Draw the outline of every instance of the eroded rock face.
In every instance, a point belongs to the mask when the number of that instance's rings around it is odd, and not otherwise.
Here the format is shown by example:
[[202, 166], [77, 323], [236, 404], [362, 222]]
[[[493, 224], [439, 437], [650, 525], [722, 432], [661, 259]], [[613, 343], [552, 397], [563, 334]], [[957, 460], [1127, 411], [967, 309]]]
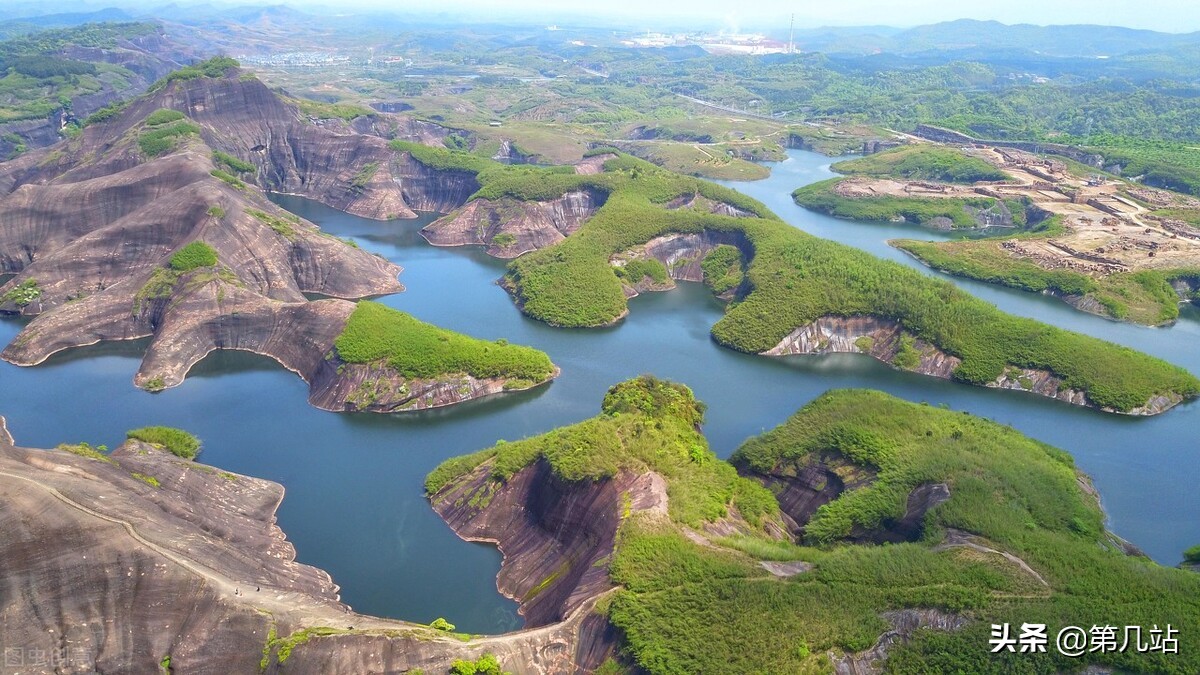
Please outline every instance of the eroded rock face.
[[882, 613], [883, 618], [892, 625], [892, 629], [884, 633], [871, 648], [862, 652], [850, 654], [829, 654], [836, 674], [841, 675], [875, 675], [883, 672], [884, 663], [890, 650], [894, 645], [906, 643], [917, 630], [957, 631], [967, 624], [968, 619], [964, 616], [935, 609], [906, 609]]
[[[656, 259], [667, 269], [669, 283], [659, 284], [648, 277], [639, 282], [625, 283], [625, 295], [632, 298], [642, 292], [671, 290], [677, 281], [704, 282], [702, 264], [706, 256], [720, 245], [734, 246], [742, 252], [744, 260], [749, 260], [753, 254], [753, 249], [743, 233], [705, 230], [699, 233], [673, 233], [654, 238], [643, 245], [615, 255], [610, 263], [619, 266], [636, 259]], [[728, 299], [737, 293], [737, 289], [731, 289]]]
[[[295, 551], [275, 522], [274, 514], [284, 494], [280, 485], [183, 460], [147, 444], [130, 442], [113, 452], [111, 462], [63, 452], [15, 448], [0, 417], [0, 527], [6, 538], [0, 550], [0, 646], [48, 655], [45, 664], [26, 667], [21, 673], [83, 672], [156, 673], [167, 655], [173, 672], [212, 674], [275, 672], [354, 675], [408, 671], [447, 672], [455, 659], [476, 659], [485, 652], [497, 655], [505, 670], [520, 674], [588, 672], [608, 656], [615, 638], [604, 617], [591, 612], [594, 598], [576, 604], [565, 620], [538, 629], [463, 641], [418, 625], [356, 614], [338, 600], [336, 585], [324, 571], [294, 562]], [[279, 664], [279, 640], [311, 628], [320, 630], [297, 642], [284, 664]], [[63, 657], [58, 669], [48, 663], [51, 654]]]
[[776, 495], [787, 526], [792, 536], [802, 539], [805, 527], [819, 508], [837, 498], [846, 491], [866, 486], [873, 482], [876, 476], [874, 471], [854, 464], [838, 452], [828, 451], [810, 455], [802, 462], [792, 462], [774, 467], [770, 472], [760, 473], [743, 466], [739, 468], [739, 472], [764, 484]]
[[557, 376], [558, 370], [547, 380], [535, 383], [513, 382], [505, 378], [478, 378], [465, 374], [450, 375], [435, 379], [407, 378], [383, 363], [367, 364], [352, 364], [341, 361], [334, 349], [318, 362], [311, 376], [305, 379], [310, 382], [310, 403], [318, 408], [338, 412], [357, 412], [364, 411], [385, 413], [420, 410], [451, 405], [465, 401], [508, 392], [520, 391], [541, 385]]
[[629, 511], [666, 512], [666, 487], [664, 479], [652, 472], [638, 476], [623, 474], [600, 482], [570, 483], [555, 476], [545, 460], [539, 460], [502, 483], [492, 481], [490, 461], [432, 497], [434, 508], [464, 540], [495, 542], [505, 557], [497, 582], [502, 593], [520, 602], [520, 612], [530, 627], [551, 624], [614, 586], [609, 577], [608, 557], [612, 554], [618, 525]]
[[[826, 316], [793, 331], [777, 345], [762, 354], [773, 356], [803, 354], [846, 353], [864, 353], [893, 366], [904, 339], [910, 339], [919, 357], [919, 364], [908, 369], [918, 373], [951, 380], [962, 359], [946, 353], [921, 339], [906, 333], [897, 322], [868, 316]], [[1084, 392], [1067, 387], [1061, 379], [1047, 371], [1009, 366], [998, 378], [984, 386], [1030, 392], [1080, 406], [1099, 407], [1089, 400]], [[1121, 412], [1132, 415], [1153, 415], [1163, 412], [1182, 401], [1182, 397], [1158, 395], [1144, 405], [1126, 412], [1104, 407], [1105, 412]]]
[[498, 200], [480, 199], [473, 200], [451, 215], [438, 220], [422, 229], [421, 233], [431, 244], [439, 246], [486, 245], [488, 254], [500, 258], [514, 258], [524, 253], [556, 244], [574, 232], [603, 205], [606, 195], [596, 190], [578, 190], [549, 201], [523, 201], [507, 198]]

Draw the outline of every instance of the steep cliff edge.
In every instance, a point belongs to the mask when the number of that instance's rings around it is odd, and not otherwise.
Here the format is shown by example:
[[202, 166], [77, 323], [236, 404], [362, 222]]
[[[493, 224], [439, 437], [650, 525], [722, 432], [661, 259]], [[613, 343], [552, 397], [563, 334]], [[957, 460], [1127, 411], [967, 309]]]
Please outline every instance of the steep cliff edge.
[[666, 481], [653, 472], [637, 475], [623, 473], [604, 480], [575, 484], [556, 477], [549, 463], [541, 459], [499, 484], [491, 478], [496, 465], [493, 459], [430, 497], [435, 510], [464, 540], [494, 542], [505, 557], [497, 584], [502, 593], [520, 602], [519, 611], [531, 628], [560, 621], [590, 598], [596, 597], [615, 586], [609, 577], [609, 562], [621, 520], [635, 512], [667, 513]]
[[438, 220], [422, 229], [421, 233], [431, 244], [439, 246], [486, 245], [488, 254], [500, 258], [514, 258], [524, 253], [550, 246], [561, 241], [574, 232], [603, 205], [607, 195], [595, 190], [581, 190], [569, 192], [555, 199], [544, 201], [525, 201], [508, 198], [493, 200], [481, 198], [471, 201], [449, 216]]

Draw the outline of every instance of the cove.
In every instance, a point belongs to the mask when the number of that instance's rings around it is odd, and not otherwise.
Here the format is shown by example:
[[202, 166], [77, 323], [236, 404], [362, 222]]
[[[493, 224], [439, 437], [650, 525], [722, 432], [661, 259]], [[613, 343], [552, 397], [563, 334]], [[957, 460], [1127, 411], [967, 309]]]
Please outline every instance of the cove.
[[[709, 405], [705, 430], [716, 453], [726, 457], [747, 437], [773, 427], [814, 397], [830, 388], [867, 387], [992, 418], [1071, 452], [1101, 488], [1114, 530], [1166, 564], [1176, 564], [1183, 549], [1200, 541], [1200, 504], [1194, 490], [1200, 454], [1190, 437], [1197, 425], [1200, 406], [1188, 403], [1156, 418], [1140, 419], [1103, 414], [1031, 395], [978, 388], [897, 371], [864, 356], [842, 354], [771, 359], [740, 354], [715, 346], [708, 333], [724, 309], [701, 285], [685, 283], [672, 292], [643, 294], [630, 302], [630, 316], [615, 327], [598, 330], [559, 330], [523, 317], [496, 282], [505, 265], [471, 248], [437, 248], [426, 244], [417, 231], [432, 218], [384, 222], [364, 220], [301, 199], [280, 196], [279, 204], [403, 266], [406, 291], [380, 300], [430, 323], [482, 338], [503, 339], [544, 349], [564, 372], [550, 386], [437, 410], [391, 416], [329, 414], [307, 405], [305, 383], [267, 359], [244, 353], [215, 353], [199, 363], [182, 386], [154, 396], [131, 384], [143, 343], [99, 345], [56, 356], [40, 367], [23, 369], [0, 362], [1, 411], [19, 445], [49, 448], [61, 442], [119, 443], [127, 429], [158, 423], [186, 428], [205, 440], [201, 462], [276, 481], [288, 488], [278, 521], [297, 549], [300, 561], [326, 569], [341, 586], [343, 599], [360, 612], [424, 622], [443, 616], [468, 633], [494, 633], [520, 627], [514, 604], [495, 590], [500, 555], [491, 546], [461, 542], [435, 515], [421, 493], [424, 475], [442, 461], [508, 439], [533, 435], [596, 415], [607, 387], [645, 372], [686, 383]], [[728, 184], [761, 200], [794, 226], [924, 269], [886, 244], [887, 237], [945, 237], [911, 227], [851, 223], [809, 213], [791, 203], [791, 189], [829, 176], [829, 157], [793, 150], [764, 182]], [[1007, 310], [1141, 349], [1200, 372], [1195, 312], [1171, 329], [1145, 329], [1084, 315], [1054, 299], [967, 282], [955, 282]], [[0, 321], [0, 340], [11, 341], [21, 324]]]

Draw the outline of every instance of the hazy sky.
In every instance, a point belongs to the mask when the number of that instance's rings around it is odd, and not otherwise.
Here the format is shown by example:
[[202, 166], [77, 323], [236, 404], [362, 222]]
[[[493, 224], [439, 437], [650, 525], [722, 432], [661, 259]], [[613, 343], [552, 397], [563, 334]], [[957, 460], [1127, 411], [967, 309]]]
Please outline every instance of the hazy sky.
[[352, 0], [347, 4], [370, 5], [402, 11], [406, 8], [428, 10], [474, 9], [483, 14], [542, 12], [549, 18], [567, 13], [612, 14], [650, 18], [656, 16], [712, 20], [741, 25], [761, 24], [765, 20], [786, 22], [790, 13], [795, 13], [797, 27], [812, 27], [826, 25], [879, 25], [910, 26], [960, 18], [993, 19], [1009, 23], [1060, 24], [1082, 23], [1125, 26], [1175, 32], [1200, 30], [1200, 4], [1195, 0], [1153, 0], [1138, 2], [1127, 0], [1003, 0], [960, 2], [941, 0], [748, 0], [592, 0], [585, 2], [566, 0], [505, 0], [498, 2], [483, 0]]

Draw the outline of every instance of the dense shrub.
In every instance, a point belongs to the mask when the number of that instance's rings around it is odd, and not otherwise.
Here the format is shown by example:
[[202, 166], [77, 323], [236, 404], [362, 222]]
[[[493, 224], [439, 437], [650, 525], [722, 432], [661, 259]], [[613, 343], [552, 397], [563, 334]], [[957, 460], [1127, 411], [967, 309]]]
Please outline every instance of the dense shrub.
[[204, 267], [210, 267], [216, 265], [218, 261], [217, 253], [212, 247], [201, 241], [193, 241], [180, 249], [172, 255], [169, 264], [172, 269], [181, 273]]
[[127, 438], [155, 445], [167, 450], [179, 457], [186, 459], [194, 459], [200, 450], [201, 444], [200, 440], [193, 435], [180, 429], [162, 426], [153, 426], [127, 431]]

